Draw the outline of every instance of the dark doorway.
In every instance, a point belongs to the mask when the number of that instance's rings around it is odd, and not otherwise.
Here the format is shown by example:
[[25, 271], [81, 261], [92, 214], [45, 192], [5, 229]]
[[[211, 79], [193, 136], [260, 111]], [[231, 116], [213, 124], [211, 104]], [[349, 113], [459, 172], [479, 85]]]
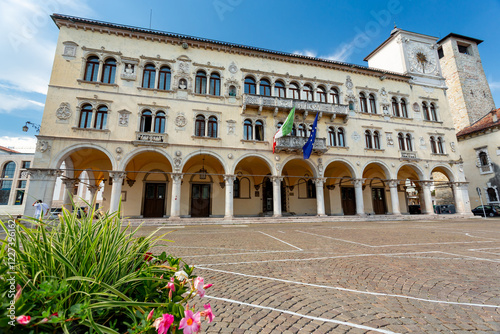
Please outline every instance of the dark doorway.
[[375, 214], [386, 214], [385, 192], [385, 188], [372, 188], [372, 193], [373, 209]]
[[266, 177], [263, 183], [263, 211], [264, 213], [269, 212], [273, 212], [273, 188], [272, 181], [268, 178]]
[[165, 212], [166, 185], [165, 183], [146, 183], [145, 193], [144, 206], [143, 217], [163, 217]]
[[191, 201], [191, 217], [210, 217], [211, 199], [211, 184], [192, 184]]
[[352, 187], [343, 187], [341, 188], [341, 192], [342, 206], [344, 215], [355, 215], [356, 213], [355, 189]]

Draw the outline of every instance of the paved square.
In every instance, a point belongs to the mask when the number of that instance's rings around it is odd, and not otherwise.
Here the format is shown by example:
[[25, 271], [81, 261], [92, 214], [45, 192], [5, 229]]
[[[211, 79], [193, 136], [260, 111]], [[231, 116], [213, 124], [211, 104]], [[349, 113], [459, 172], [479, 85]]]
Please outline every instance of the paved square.
[[[182, 226], [167, 236], [175, 243], [168, 243], [166, 251], [197, 267], [195, 272], [214, 285], [203, 302], [211, 302], [217, 321], [203, 327], [207, 333], [488, 333], [500, 333], [500, 219], [477, 219], [465, 221], [348, 222], [227, 225]], [[143, 231], [151, 231], [158, 227], [148, 226]]]

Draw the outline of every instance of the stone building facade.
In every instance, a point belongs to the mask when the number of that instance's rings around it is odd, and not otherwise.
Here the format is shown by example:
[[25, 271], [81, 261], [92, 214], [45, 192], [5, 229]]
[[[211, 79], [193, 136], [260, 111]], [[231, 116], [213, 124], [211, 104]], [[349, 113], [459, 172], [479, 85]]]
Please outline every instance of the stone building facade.
[[[441, 172], [453, 188], [457, 211], [464, 216], [470, 212], [468, 194], [445, 92], [445, 82], [440, 70], [434, 38], [397, 29], [385, 43], [371, 54], [371, 58], [382, 62], [383, 55], [405, 49], [399, 63], [409, 65], [401, 70], [379, 69], [222, 42], [54, 14], [53, 19], [60, 31], [34, 165], [32, 169], [30, 193], [48, 200], [52, 199], [53, 183], [65, 163], [64, 175], [69, 188], [83, 170], [88, 172], [91, 185], [96, 189], [103, 188], [103, 209], [117, 211], [121, 198], [122, 212], [126, 217], [222, 217], [296, 214], [301, 215], [352, 215], [408, 213], [407, 183], [417, 192], [424, 213], [433, 214], [431, 195], [431, 173]], [[292, 134], [279, 139], [273, 155], [273, 136], [295, 106], [295, 120]], [[311, 158], [304, 161], [301, 151], [318, 113], [317, 137]], [[429, 62], [428, 72], [418, 70], [420, 52]]]
[[484, 41], [452, 33], [438, 41], [438, 53], [443, 74], [446, 80], [446, 84], [448, 88], [447, 95], [455, 127], [457, 132], [471, 125], [477, 121], [490, 111], [496, 108], [483, 67], [478, 48], [478, 45]]
[[11, 216], [15, 217], [15, 216], [23, 214], [25, 204], [31, 205], [35, 200], [28, 199], [26, 195], [26, 191], [29, 185], [29, 175], [28, 170], [31, 166], [33, 158], [33, 154], [22, 153], [2, 146], [0, 146], [0, 216], [6, 217]]

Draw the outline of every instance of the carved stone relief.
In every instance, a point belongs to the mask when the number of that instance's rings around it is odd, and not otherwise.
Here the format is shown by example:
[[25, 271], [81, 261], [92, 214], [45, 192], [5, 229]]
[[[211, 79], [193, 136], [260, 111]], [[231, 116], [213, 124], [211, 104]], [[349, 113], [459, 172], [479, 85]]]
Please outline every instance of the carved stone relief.
[[120, 110], [119, 112], [118, 110], [119, 117], [118, 121], [118, 125], [123, 127], [127, 127], [129, 123], [129, 116], [132, 113], [126, 110]]
[[187, 123], [187, 120], [184, 114], [182, 113], [178, 113], [175, 119], [175, 123], [176, 127], [181, 128], [185, 127]]
[[39, 140], [37, 143], [36, 147], [36, 151], [43, 153], [47, 152], [46, 151], [50, 150], [51, 146], [49, 142], [45, 140]]
[[56, 115], [59, 120], [67, 120], [71, 117], [72, 113], [71, 109], [70, 104], [66, 102], [62, 102], [59, 107], [56, 111]]

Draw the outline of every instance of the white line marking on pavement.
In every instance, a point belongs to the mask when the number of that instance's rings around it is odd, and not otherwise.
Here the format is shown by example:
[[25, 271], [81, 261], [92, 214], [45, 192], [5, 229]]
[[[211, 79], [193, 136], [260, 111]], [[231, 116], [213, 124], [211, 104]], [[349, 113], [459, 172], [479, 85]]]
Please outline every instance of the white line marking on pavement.
[[308, 232], [305, 232], [297, 230], [297, 232], [299, 232], [316, 236], [325, 238], [344, 242], [349, 243], [357, 244], [363, 246], [373, 248], [393, 247], [412, 246], [435, 245], [458, 244], [481, 243], [486, 243], [497, 242], [495, 241], [484, 241], [452, 242], [430, 243], [423, 243], [407, 244], [385, 245], [380, 245], [376, 246], [355, 242], [331, 237], [323, 235], [316, 234]]
[[302, 314], [286, 310], [278, 309], [260, 305], [247, 303], [239, 301], [223, 298], [205, 295], [206, 298], [213, 299], [246, 306], [268, 310], [275, 311], [296, 316], [313, 320], [315, 320], [347, 326], [361, 329], [365, 330], [378, 332], [386, 334], [398, 334], [394, 332], [382, 329], [374, 328], [362, 325], [346, 322], [330, 319], [315, 317]]
[[248, 227], [248, 225], [221, 225], [221, 226], [226, 228], [237, 227]]
[[491, 262], [500, 263], [500, 259], [489, 259], [476, 257], [463, 255], [455, 254], [446, 252], [442, 252], [440, 251], [438, 252], [444, 254], [448, 255], [457, 256], [461, 256], [463, 257], [472, 259], [482, 261], [486, 261]]
[[242, 253], [236, 253], [220, 254], [200, 255], [187, 256], [183, 256], [183, 258], [188, 258], [207, 257], [225, 256], [244, 255], [249, 255], [249, 254], [253, 255], [258, 254], [277, 253], [286, 253], [301, 252], [298, 250], [290, 250], [288, 251], [270, 251], [254, 252], [254, 251]]
[[275, 237], [260, 231], [258, 231], [258, 232], [263, 234], [274, 239], [279, 241], [292, 247], [298, 250], [302, 251], [304, 249], [302, 249], [291, 244], [279, 239]]
[[[363, 254], [342, 255], [330, 257], [324, 257], [297, 259], [298, 258], [288, 259], [265, 260], [241, 262], [225, 263], [203, 264], [199, 264], [199, 266], [211, 266], [228, 265], [251, 264], [257, 263], [280, 262], [291, 262], [312, 261], [323, 260], [345, 258], [357, 257], [380, 256], [403, 255], [423, 254], [438, 253], [440, 251], [426, 251], [422, 252], [418, 252], [398, 253], [385, 253]], [[309, 253], [308, 251], [304, 253]]]
[[264, 252], [268, 250], [261, 250], [243, 249], [239, 249], [220, 247], [205, 247], [187, 246], [178, 246], [174, 245], [170, 246], [170, 245], [167, 247], [172, 248], [177, 248], [196, 249], [207, 249], [207, 250], [211, 249], [230, 250], [235, 250], [249, 252]]
[[285, 283], [309, 286], [314, 287], [327, 289], [331, 289], [340, 291], [371, 295], [376, 296], [393, 297], [398, 298], [415, 300], [432, 303], [445, 304], [466, 306], [479, 307], [499, 308], [500, 305], [477, 304], [471, 303], [465, 303], [445, 301], [421, 298], [402, 295], [381, 293], [375, 292], [354, 290], [345, 288], [321, 285], [299, 282], [292, 281], [288, 280], [269, 277], [262, 276], [252, 275], [209, 268], [200, 267], [196, 266], [197, 269], [207, 270], [212, 271], [230, 274], [252, 278], [265, 279]]

